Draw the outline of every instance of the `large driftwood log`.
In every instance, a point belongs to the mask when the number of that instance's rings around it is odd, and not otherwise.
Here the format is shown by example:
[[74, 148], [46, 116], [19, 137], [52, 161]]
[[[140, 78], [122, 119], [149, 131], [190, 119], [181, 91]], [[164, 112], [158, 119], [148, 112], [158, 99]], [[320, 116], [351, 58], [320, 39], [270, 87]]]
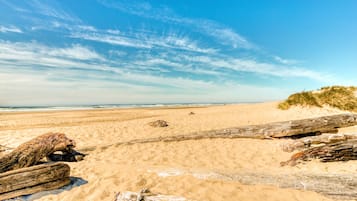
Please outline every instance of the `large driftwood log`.
[[4, 172], [34, 165], [40, 161], [41, 159], [50, 155], [57, 151], [67, 151], [75, 146], [75, 142], [64, 135], [66, 134], [58, 133], [49, 133], [40, 136], [29, 141], [23, 144], [22, 144], [11, 152], [4, 156], [0, 158], [0, 173]]
[[70, 168], [67, 164], [61, 163], [51, 163], [49, 164], [45, 164], [9, 171], [4, 173], [0, 173], [0, 200], [10, 199], [16, 197], [23, 195], [31, 194], [42, 191], [56, 189], [69, 184], [70, 182], [69, 176], [70, 174]]
[[321, 146], [327, 144], [350, 140], [353, 139], [357, 139], [357, 135], [347, 134], [320, 134], [322, 135], [304, 137], [299, 139], [295, 139], [294, 141], [287, 143], [282, 146], [283, 150], [283, 151], [290, 152], [297, 150], [299, 150], [313, 146]]
[[274, 138], [289, 137], [298, 135], [302, 135], [327, 133], [336, 132], [338, 127], [339, 128], [357, 125], [357, 114], [339, 114], [341, 115], [336, 115], [305, 119], [299, 120], [295, 120], [279, 122], [257, 125], [246, 126], [213, 131], [217, 136], [222, 135], [228, 135], [234, 137], [266, 138]]
[[351, 174], [315, 173], [317, 174], [300, 172], [296, 173], [280, 173], [256, 172], [244, 172], [240, 171], [235, 173], [231, 172], [227, 173], [218, 171], [197, 171], [178, 169], [173, 175], [172, 168], [168, 170], [151, 170], [148, 172], [154, 172], [160, 175], [170, 175], [174, 176], [183, 175], [190, 175], [198, 179], [207, 179], [227, 181], [231, 182], [235, 181], [245, 185], [266, 185], [275, 186], [279, 188], [287, 188], [312, 191], [320, 193], [333, 199], [344, 200], [355, 200], [357, 196], [357, 175]]
[[355, 160], [357, 159], [357, 140], [353, 138], [353, 140], [338, 142], [317, 147], [314, 147], [304, 150], [293, 155], [290, 160], [281, 163], [281, 165], [291, 165], [293, 166], [302, 161], [307, 161], [313, 159], [318, 159], [322, 162], [342, 161]]
[[340, 115], [335, 115], [315, 118], [271, 123], [258, 125], [254, 125], [231, 128], [222, 129], [207, 131], [203, 131], [189, 134], [141, 139], [137, 139], [115, 143], [107, 145], [82, 148], [81, 151], [91, 151], [100, 148], [104, 149], [113, 146], [139, 144], [161, 142], [173, 142], [189, 140], [195, 140], [213, 138], [245, 138], [266, 139], [288, 137], [310, 135], [318, 135], [322, 133], [326, 133], [337, 132], [337, 128], [339, 128], [357, 125], [357, 114], [342, 114]]

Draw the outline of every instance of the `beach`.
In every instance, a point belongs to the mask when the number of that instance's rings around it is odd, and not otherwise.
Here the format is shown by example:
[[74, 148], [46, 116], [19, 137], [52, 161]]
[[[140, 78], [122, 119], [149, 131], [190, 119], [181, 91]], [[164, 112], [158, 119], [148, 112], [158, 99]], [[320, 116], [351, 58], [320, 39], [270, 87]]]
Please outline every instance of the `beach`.
[[[280, 174], [349, 173], [353, 174], [357, 169], [357, 161], [322, 163], [314, 160], [297, 166], [280, 166], [280, 162], [288, 160], [292, 154], [282, 150], [282, 145], [292, 139], [274, 139], [270, 140], [252, 139], [211, 139], [191, 140], [175, 142], [154, 142], [150, 143], [125, 145], [120, 143], [132, 140], [181, 135], [196, 132], [240, 126], [309, 118], [336, 114], [347, 113], [340, 110], [326, 107], [294, 107], [288, 110], [281, 110], [277, 108], [278, 101], [266, 103], [241, 104], [147, 108], [94, 109], [90, 110], [5, 112], [0, 112], [0, 145], [13, 148], [35, 137], [48, 132], [57, 132], [64, 133], [70, 138], [75, 140], [77, 144], [76, 149], [88, 154], [83, 161], [70, 163], [71, 171], [71, 176], [80, 178], [84, 181], [82, 185], [62, 192], [41, 197], [37, 200], [102, 200], [113, 201], [117, 192], [132, 191], [137, 192], [144, 188], [148, 188], [153, 192], [162, 194], [182, 196], [189, 200], [204, 201], [236, 201], [263, 200], [268, 201], [279, 200], [283, 201], [312, 200], [334, 200], [321, 194], [306, 190], [298, 190], [266, 184], [246, 185], [234, 180], [229, 175], [241, 175], [248, 174], [265, 175]], [[167, 120], [169, 127], [151, 127], [148, 123], [157, 120]], [[357, 133], [357, 127], [349, 127], [338, 130], [343, 133]]]

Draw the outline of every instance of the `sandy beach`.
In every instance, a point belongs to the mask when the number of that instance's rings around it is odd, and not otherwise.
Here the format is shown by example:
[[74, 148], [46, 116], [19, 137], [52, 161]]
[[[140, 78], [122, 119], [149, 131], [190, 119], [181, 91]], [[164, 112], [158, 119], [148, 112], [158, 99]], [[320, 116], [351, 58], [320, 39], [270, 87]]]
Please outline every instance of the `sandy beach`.
[[[113, 201], [116, 193], [124, 191], [139, 191], [144, 188], [148, 188], [152, 191], [163, 194], [182, 196], [190, 200], [203, 201], [236, 201], [263, 200], [267, 201], [328, 200], [332, 199], [311, 191], [297, 190], [269, 185], [245, 185], [225, 177], [214, 176], [214, 174], [228, 175], [241, 174], [288, 174], [311, 173], [355, 173], [357, 166], [357, 161], [324, 163], [313, 161], [292, 167], [288, 166], [281, 167], [279, 162], [288, 160], [292, 153], [283, 152], [281, 146], [290, 139], [269, 140], [247, 139], [212, 139], [192, 140], [176, 142], [161, 142], [127, 145], [116, 145], [129, 140], [180, 135], [194, 132], [248, 125], [307, 118], [344, 113], [340, 110], [329, 108], [310, 108], [294, 107], [288, 110], [277, 110], [277, 101], [268, 103], [246, 104], [196, 107], [118, 109], [103, 109], [72, 111], [24, 112], [6, 112], [0, 113], [0, 144], [9, 147], [14, 147], [39, 135], [49, 132], [60, 132], [77, 141], [77, 150], [83, 150], [88, 154], [83, 161], [70, 163], [71, 171], [71, 176], [85, 180], [85, 184], [57, 194], [44, 196], [37, 200], [80, 200], [93, 201], [98, 200]], [[162, 128], [150, 127], [148, 123], [159, 119], [166, 120], [170, 126]], [[350, 127], [339, 130], [344, 133], [357, 133], [357, 127]], [[189, 116], [190, 111], [195, 114]]]

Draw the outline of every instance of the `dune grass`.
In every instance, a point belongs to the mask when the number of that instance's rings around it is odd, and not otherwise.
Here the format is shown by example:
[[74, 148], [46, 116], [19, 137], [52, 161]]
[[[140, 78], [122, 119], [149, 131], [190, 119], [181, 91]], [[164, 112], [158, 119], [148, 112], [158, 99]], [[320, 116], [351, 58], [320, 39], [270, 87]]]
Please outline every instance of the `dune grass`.
[[288, 97], [288, 99], [282, 102], [278, 106], [278, 108], [285, 110], [289, 109], [292, 106], [298, 106], [296, 105], [305, 106], [312, 106], [321, 107], [326, 105], [337, 108], [343, 110], [357, 112], [357, 100], [356, 93], [357, 87], [349, 86], [351, 87], [339, 86], [330, 86], [328, 87], [323, 87], [316, 91], [305, 91], [298, 93], [293, 94]]

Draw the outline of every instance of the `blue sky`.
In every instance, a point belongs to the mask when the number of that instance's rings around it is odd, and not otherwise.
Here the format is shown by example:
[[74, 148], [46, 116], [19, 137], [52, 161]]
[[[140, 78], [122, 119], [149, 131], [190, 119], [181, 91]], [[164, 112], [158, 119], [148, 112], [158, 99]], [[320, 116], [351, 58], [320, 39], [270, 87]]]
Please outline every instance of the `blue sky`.
[[253, 0], [219, 1], [189, 1], [85, 0], [63, 0], [59, 1], [33, 0], [24, 1], [12, 0], [0, 0], [0, 105], [60, 105], [83, 104], [140, 103], [178, 103], [267, 101], [283, 99], [293, 92], [315, 89], [323, 86], [335, 84], [344, 85], [357, 85], [355, 77], [357, 73], [357, 2], [352, 0], [339, 1], [325, 0], [299, 0], [294, 1], [278, 0], [267, 1]]

